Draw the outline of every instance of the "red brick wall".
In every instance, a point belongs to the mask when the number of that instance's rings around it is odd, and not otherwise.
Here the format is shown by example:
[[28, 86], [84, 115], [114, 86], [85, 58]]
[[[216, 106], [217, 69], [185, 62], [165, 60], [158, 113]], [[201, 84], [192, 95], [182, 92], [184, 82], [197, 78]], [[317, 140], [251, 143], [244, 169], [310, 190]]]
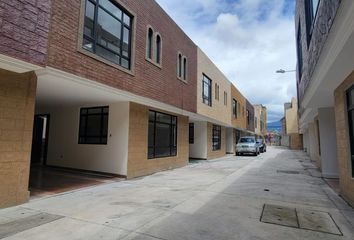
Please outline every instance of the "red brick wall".
[[[133, 76], [113, 67], [85, 55], [77, 51], [78, 34], [79, 30], [80, 12], [80, 0], [65, 1], [59, 0], [53, 0], [53, 5], [50, 38], [48, 65], [61, 70], [93, 80], [124, 90], [153, 99], [190, 111], [196, 112], [197, 50], [196, 46], [168, 16], [154, 0], [121, 0], [121, 3], [137, 15], [136, 16], [135, 72]], [[151, 25], [157, 33], [158, 31], [162, 38], [162, 70], [145, 60], [145, 49], [147, 25]], [[188, 83], [186, 84], [177, 79], [176, 67], [177, 52], [179, 51], [188, 58]]]
[[0, 0], [0, 53], [38, 65], [45, 65], [47, 52], [47, 47], [49, 27], [50, 14], [51, 0]]

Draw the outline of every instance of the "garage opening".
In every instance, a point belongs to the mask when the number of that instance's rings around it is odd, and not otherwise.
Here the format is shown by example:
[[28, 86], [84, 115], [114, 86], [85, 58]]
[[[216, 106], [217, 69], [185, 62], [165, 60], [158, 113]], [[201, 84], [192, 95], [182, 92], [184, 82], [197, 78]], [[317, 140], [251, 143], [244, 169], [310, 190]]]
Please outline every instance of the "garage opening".
[[81, 188], [119, 180], [121, 179], [115, 176], [114, 176], [91, 172], [66, 168], [55, 167], [47, 165], [48, 150], [50, 121], [50, 114], [39, 114], [34, 116], [33, 135], [32, 141], [31, 162], [29, 185], [29, 189], [31, 194], [31, 198], [37, 198], [74, 190]]

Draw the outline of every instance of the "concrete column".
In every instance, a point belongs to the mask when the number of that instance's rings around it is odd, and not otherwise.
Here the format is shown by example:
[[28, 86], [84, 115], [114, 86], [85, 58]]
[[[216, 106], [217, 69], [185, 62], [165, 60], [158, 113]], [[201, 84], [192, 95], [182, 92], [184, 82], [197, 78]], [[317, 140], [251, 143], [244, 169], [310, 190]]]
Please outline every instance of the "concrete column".
[[32, 72], [20, 74], [10, 72], [0, 69], [0, 208], [12, 206], [26, 202], [29, 198], [29, 193], [28, 189], [32, 136], [33, 123], [37, 80], [36, 75]]
[[233, 128], [226, 128], [226, 153], [231, 154], [235, 153], [234, 152], [234, 139]]
[[338, 178], [339, 174], [337, 158], [336, 152], [337, 150], [336, 136], [335, 123], [335, 115], [334, 108], [320, 108], [318, 112], [320, 136], [321, 154], [322, 175], [327, 178]]

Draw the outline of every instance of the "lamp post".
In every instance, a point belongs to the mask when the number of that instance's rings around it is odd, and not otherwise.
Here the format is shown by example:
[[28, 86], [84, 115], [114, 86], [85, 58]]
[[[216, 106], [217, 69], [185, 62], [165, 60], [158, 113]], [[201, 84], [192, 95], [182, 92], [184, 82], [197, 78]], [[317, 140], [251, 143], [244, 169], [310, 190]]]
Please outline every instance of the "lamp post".
[[296, 70], [286, 70], [280, 69], [275, 72], [277, 73], [284, 74], [285, 73], [292, 72], [296, 72]]

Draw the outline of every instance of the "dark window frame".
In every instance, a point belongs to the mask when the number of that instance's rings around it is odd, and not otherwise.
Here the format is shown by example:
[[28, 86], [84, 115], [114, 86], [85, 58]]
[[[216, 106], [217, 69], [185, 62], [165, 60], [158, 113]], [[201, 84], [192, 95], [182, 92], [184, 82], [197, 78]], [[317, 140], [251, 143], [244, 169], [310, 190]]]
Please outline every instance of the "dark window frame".
[[[83, 145], [107, 145], [108, 143], [108, 135], [109, 113], [109, 106], [102, 106], [98, 107], [94, 107], [80, 108], [79, 129], [78, 140], [78, 144]], [[87, 130], [88, 123], [87, 125], [90, 116], [101, 116], [100, 127], [100, 135], [95, 136], [91, 135], [87, 135], [88, 128]], [[105, 134], [103, 133], [104, 125], [104, 117], [107, 116], [107, 133]], [[100, 138], [99, 142], [91, 142], [87, 143], [89, 138]], [[82, 124], [83, 123], [83, 119], [85, 116], [85, 124], [84, 133], [82, 133], [81, 123]], [[97, 109], [101, 109], [100, 113], [89, 113], [90, 110], [95, 110]]]
[[195, 127], [194, 123], [189, 123], [189, 144], [194, 144], [194, 139], [195, 135], [194, 133]]
[[233, 99], [233, 103], [232, 108], [233, 112], [233, 116], [236, 120], [238, 117], [238, 101], [235, 99]]
[[213, 151], [217, 151], [221, 150], [221, 126], [217, 125], [213, 125], [212, 130], [212, 149]]
[[[202, 86], [202, 95], [203, 103], [211, 107], [212, 105], [212, 81], [209, 77], [204, 74], [203, 73]], [[209, 86], [208, 87], [208, 95], [206, 95], [205, 90], [205, 85]]]
[[156, 63], [160, 65], [161, 64], [161, 60], [162, 46], [162, 39], [160, 35], [158, 33], [156, 36], [156, 42], [155, 40], [156, 47], [155, 52], [156, 50], [156, 54], [155, 59]]
[[147, 47], [147, 58], [151, 60], [152, 60], [153, 54], [153, 29], [150, 27], [148, 27], [147, 40], [147, 44], [146, 49]]
[[[153, 141], [152, 146], [148, 140], [148, 159], [152, 159], [165, 158], [177, 156], [177, 152], [178, 138], [177, 139], [178, 131], [178, 117], [176, 116], [152, 110], [149, 110], [149, 117], [148, 122], [154, 124]], [[170, 137], [168, 146], [157, 146], [156, 143], [157, 128], [156, 127], [157, 123], [158, 124], [168, 125], [170, 129]], [[170, 154], [168, 155], [160, 156], [156, 154], [156, 149], [159, 148], [168, 148], [166, 147], [170, 148]], [[157, 114], [161, 114], [170, 117], [170, 123], [163, 122], [157, 121]], [[154, 113], [154, 119], [152, 122], [150, 119], [150, 113]], [[150, 148], [154, 149], [153, 150], [152, 156], [150, 156], [149, 151]], [[150, 134], [149, 129], [148, 131], [148, 137]]]
[[[100, 4], [100, 0], [85, 0], [85, 12], [84, 17], [86, 18], [86, 10], [86, 6], [88, 2], [94, 5], [94, 9], [93, 32], [93, 36], [86, 35], [84, 30], [82, 37], [83, 37], [82, 48], [114, 64], [118, 65], [124, 69], [131, 70], [132, 66], [132, 42], [133, 26], [133, 22], [134, 16], [130, 13], [122, 6], [115, 1], [110, 0], [108, 1], [121, 11], [121, 15], [120, 19], [112, 13], [102, 5]], [[117, 21], [121, 24], [120, 34], [120, 38], [119, 51], [115, 51], [99, 43], [98, 26], [99, 26], [98, 19], [98, 14], [100, 10], [104, 12]], [[97, 46], [119, 57], [119, 63], [115, 62], [106, 57], [101, 54], [97, 54]], [[124, 28], [128, 29], [129, 33], [128, 38], [129, 36], [128, 51], [128, 56], [124, 56], [123, 52], [124, 40]], [[92, 43], [92, 51], [84, 47], [84, 42], [85, 40]], [[129, 25], [125, 23], [124, 19], [124, 15], [128, 16], [130, 19]], [[125, 67], [122, 63], [122, 58], [128, 62], [128, 67]], [[84, 18], [84, 29], [85, 27], [85, 23], [86, 19]]]
[[299, 77], [299, 82], [301, 82], [302, 75], [303, 71], [303, 54], [302, 41], [301, 22], [299, 22], [299, 24], [298, 29], [296, 42], [297, 46], [297, 65]]
[[314, 6], [313, 4], [313, 0], [305, 0], [305, 11], [306, 27], [307, 43], [307, 47], [309, 47], [312, 36], [315, 23], [318, 13], [318, 9], [321, 2], [321, 0], [318, 0], [317, 6]]
[[351, 164], [352, 172], [352, 176], [354, 179], [354, 132], [353, 125], [354, 119], [352, 118], [352, 114], [354, 111], [354, 102], [351, 102], [350, 95], [353, 94], [352, 92], [354, 92], [354, 84], [353, 86], [349, 88], [346, 92], [347, 111], [348, 117], [348, 128], [349, 138], [350, 144], [349, 142], [350, 148]]

